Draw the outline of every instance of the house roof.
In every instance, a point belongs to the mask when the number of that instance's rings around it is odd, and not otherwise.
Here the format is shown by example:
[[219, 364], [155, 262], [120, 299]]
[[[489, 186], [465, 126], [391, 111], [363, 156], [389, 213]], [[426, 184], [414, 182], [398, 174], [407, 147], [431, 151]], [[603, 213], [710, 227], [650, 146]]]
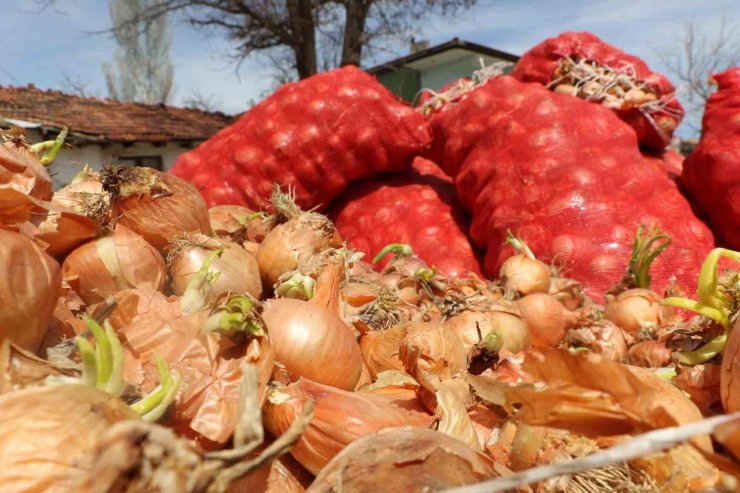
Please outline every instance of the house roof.
[[519, 61], [519, 56], [482, 45], [457, 38], [454, 38], [447, 42], [421, 50], [399, 58], [372, 67], [366, 70], [373, 74], [378, 74], [400, 68], [443, 53], [454, 50], [461, 50], [480, 54], [508, 61], [515, 62]]
[[234, 121], [235, 117], [188, 108], [181, 108], [163, 105], [151, 105], [77, 96], [53, 90], [41, 90], [32, 85], [20, 87], [0, 86], [0, 127], [3, 122], [28, 128], [39, 128], [43, 130], [56, 131], [67, 125], [71, 136], [84, 141], [101, 142], [163, 142], [174, 141], [187, 142], [207, 139], [221, 129]]

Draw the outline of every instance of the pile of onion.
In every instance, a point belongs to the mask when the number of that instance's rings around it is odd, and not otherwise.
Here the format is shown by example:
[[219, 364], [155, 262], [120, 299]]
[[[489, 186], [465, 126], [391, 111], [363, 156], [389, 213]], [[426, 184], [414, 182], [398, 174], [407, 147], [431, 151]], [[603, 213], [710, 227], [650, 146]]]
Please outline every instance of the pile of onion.
[[167, 280], [165, 263], [160, 253], [141, 236], [119, 222], [111, 234], [81, 246], [74, 250], [65, 260], [62, 268], [65, 281], [69, 284], [85, 303], [90, 304], [100, 302], [119, 291], [132, 288], [148, 289], [158, 291], [165, 287]]

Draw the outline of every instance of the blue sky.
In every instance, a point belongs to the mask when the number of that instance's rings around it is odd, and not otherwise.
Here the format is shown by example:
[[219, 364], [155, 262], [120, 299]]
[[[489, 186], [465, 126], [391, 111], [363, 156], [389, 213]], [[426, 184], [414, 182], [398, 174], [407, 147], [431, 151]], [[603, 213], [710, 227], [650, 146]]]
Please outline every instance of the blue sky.
[[[455, 20], [436, 18], [424, 19], [420, 25], [420, 38], [428, 39], [434, 44], [446, 41], [455, 36], [518, 54], [547, 37], [569, 30], [590, 30], [603, 39], [643, 58], [656, 70], [663, 71], [655, 50], [672, 44], [686, 21], [693, 19], [707, 26], [710, 31], [718, 26], [723, 15], [728, 15], [736, 23], [740, 23], [740, 0], [593, 0], [589, 1], [557, 0], [479, 0], [478, 6], [457, 16]], [[0, 26], [3, 54], [0, 58], [0, 85], [14, 85], [32, 83], [41, 88], [62, 88], [65, 74], [74, 79], [84, 81], [92, 92], [100, 96], [106, 96], [105, 84], [100, 65], [111, 58], [115, 45], [108, 35], [96, 35], [88, 33], [110, 27], [107, 0], [57, 0], [58, 8], [39, 12], [32, 0], [5, 2]], [[212, 96], [224, 112], [234, 113], [244, 109], [248, 101], [258, 98], [271, 84], [269, 69], [254, 59], [243, 64], [238, 74], [227, 56], [230, 46], [222, 39], [195, 31], [183, 22], [175, 21], [172, 56], [175, 67], [175, 104], [180, 103], [195, 91]], [[395, 52], [389, 52], [378, 61], [407, 54], [408, 46], [399, 46]]]

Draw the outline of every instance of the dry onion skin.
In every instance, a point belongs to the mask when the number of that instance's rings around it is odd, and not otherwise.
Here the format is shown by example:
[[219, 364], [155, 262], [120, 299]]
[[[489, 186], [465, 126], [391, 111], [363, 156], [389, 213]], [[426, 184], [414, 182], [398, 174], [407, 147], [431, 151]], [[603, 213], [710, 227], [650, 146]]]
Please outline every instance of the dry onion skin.
[[104, 190], [99, 174], [86, 167], [76, 175], [71, 182], [54, 193], [52, 203], [65, 208], [70, 209], [95, 221], [101, 228], [105, 228], [109, 225], [111, 217], [110, 194]]
[[668, 366], [672, 361], [672, 350], [666, 346], [664, 342], [650, 340], [639, 342], [631, 346], [628, 352], [628, 360], [629, 364], [646, 368], [660, 368]]
[[341, 239], [334, 226], [327, 217], [317, 213], [307, 212], [278, 225], [266, 235], [257, 252], [257, 258], [264, 288], [271, 289], [277, 284], [280, 277], [286, 273], [299, 270], [303, 261], [314, 257], [329, 248], [341, 248]]
[[262, 315], [267, 327], [275, 352], [275, 360], [285, 366], [292, 381], [302, 377], [316, 382], [348, 390], [354, 390], [363, 372], [363, 361], [359, 346], [352, 330], [339, 316], [324, 307], [305, 301], [287, 298], [266, 300]]
[[189, 282], [197, 275], [204, 263], [214, 251], [222, 251], [212, 262], [208, 270], [220, 273], [211, 289], [211, 295], [215, 297], [225, 293], [248, 294], [258, 300], [262, 294], [262, 287], [259, 270], [255, 257], [239, 245], [226, 239], [214, 239], [201, 234], [186, 234], [177, 237], [174, 241], [168, 257], [172, 291], [176, 296], [182, 296], [186, 290]]
[[309, 471], [316, 474], [337, 454], [346, 446], [358, 438], [384, 429], [406, 425], [421, 427], [429, 427], [434, 418], [428, 414], [407, 409], [393, 404], [391, 400], [385, 397], [366, 393], [350, 392], [306, 380], [302, 379], [288, 386], [273, 390], [263, 408], [263, 419], [267, 430], [275, 436], [279, 436], [285, 432], [309, 400], [314, 400], [314, 415], [306, 431], [290, 451], [291, 455]]
[[167, 279], [164, 260], [157, 250], [138, 234], [120, 223], [116, 226], [113, 234], [88, 243], [74, 250], [65, 260], [62, 268], [65, 280], [86, 304], [93, 304], [99, 302], [122, 290], [136, 288], [159, 291], [165, 287]]
[[728, 337], [728, 341], [723, 352], [721, 371], [720, 384], [721, 401], [725, 412], [730, 413], [740, 411], [740, 319], [731, 331]]
[[24, 349], [34, 352], [38, 350], [45, 335], [46, 329], [52, 319], [61, 290], [62, 276], [59, 264], [29, 239], [15, 232], [0, 229], [0, 341], [8, 339]]
[[9, 188], [39, 200], [48, 200], [52, 193], [52, 181], [47, 171], [27, 145], [22, 138], [11, 140], [0, 145], [0, 189]]
[[382, 431], [359, 439], [348, 446], [324, 468], [307, 491], [311, 493], [325, 493], [343, 491], [355, 493], [399, 492], [421, 493], [472, 484], [500, 475], [489, 458], [468, 448], [465, 444], [436, 431], [417, 428], [401, 427]]
[[208, 211], [204, 200], [196, 188], [191, 184], [173, 175], [144, 167], [124, 167], [108, 166], [100, 173], [105, 188], [111, 195], [112, 214], [116, 221], [144, 237], [149, 243], [162, 253], [174, 237], [184, 232], [199, 232], [205, 234], [211, 234]]
[[456, 375], [466, 373], [468, 365], [468, 356], [460, 339], [455, 332], [442, 324], [419, 322], [406, 324], [406, 333], [401, 342], [399, 356], [404, 365], [406, 371], [417, 380], [420, 385], [430, 392], [436, 392], [442, 382], [452, 379]]
[[615, 324], [607, 320], [601, 320], [597, 322], [586, 323], [580, 327], [568, 330], [565, 337], [564, 341], [567, 346], [571, 348], [585, 348], [597, 354], [599, 354], [613, 361], [622, 362], [627, 359], [628, 351], [627, 343], [623, 331]]
[[223, 237], [229, 237], [238, 243], [247, 241], [257, 243], [262, 242], [265, 236], [275, 225], [273, 217], [267, 217], [264, 213], [252, 211], [243, 206], [235, 205], [217, 205], [209, 208], [208, 211], [212, 230], [217, 235]]
[[399, 356], [400, 342], [405, 335], [406, 330], [404, 325], [398, 325], [384, 330], [370, 331], [366, 332], [361, 336], [360, 343], [360, 347], [363, 359], [370, 373], [371, 377], [375, 380], [380, 372], [391, 370], [404, 371], [404, 366]]
[[100, 229], [99, 224], [87, 216], [70, 209], [60, 206], [52, 202], [40, 202], [30, 219], [39, 231], [34, 233], [34, 239], [39, 240], [47, 245], [46, 252], [61, 261], [71, 251], [78, 246], [98, 236]]
[[114, 423], [130, 419], [138, 419], [138, 415], [121, 400], [93, 387], [72, 384], [66, 385], [33, 388], [7, 393], [0, 396], [0, 483], [4, 491], [45, 492], [60, 492], [79, 491], [78, 487], [89, 478], [91, 463], [95, 456], [95, 446], [100, 435]]

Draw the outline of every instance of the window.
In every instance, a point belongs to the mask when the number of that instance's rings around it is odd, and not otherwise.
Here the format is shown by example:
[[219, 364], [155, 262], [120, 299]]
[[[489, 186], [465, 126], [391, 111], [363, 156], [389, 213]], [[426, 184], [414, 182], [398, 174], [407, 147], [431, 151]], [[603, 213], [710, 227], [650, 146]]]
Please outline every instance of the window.
[[118, 164], [150, 167], [162, 171], [163, 169], [162, 156], [126, 156], [124, 157], [118, 157]]

